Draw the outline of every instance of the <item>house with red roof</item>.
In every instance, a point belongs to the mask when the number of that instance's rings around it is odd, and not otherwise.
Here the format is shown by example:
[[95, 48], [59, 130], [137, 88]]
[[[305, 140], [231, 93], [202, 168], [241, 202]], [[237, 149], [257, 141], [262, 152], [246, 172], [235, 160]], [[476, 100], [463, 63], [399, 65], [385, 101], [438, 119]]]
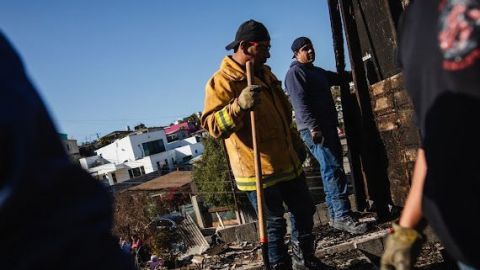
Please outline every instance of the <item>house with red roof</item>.
[[179, 123], [173, 124], [164, 129], [167, 137], [167, 141], [170, 142], [178, 140], [181, 140], [190, 137], [192, 133], [198, 130], [198, 128], [194, 123], [190, 122], [183, 122]]

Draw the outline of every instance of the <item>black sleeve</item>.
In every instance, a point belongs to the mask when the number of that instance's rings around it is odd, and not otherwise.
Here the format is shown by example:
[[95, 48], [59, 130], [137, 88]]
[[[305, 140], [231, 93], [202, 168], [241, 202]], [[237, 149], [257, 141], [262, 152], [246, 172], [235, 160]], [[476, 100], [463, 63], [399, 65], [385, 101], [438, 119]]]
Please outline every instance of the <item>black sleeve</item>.
[[329, 83], [329, 86], [338, 85], [340, 85], [346, 81], [347, 82], [353, 81], [352, 74], [350, 71], [340, 74], [336, 72], [328, 71], [324, 71], [325, 74]]

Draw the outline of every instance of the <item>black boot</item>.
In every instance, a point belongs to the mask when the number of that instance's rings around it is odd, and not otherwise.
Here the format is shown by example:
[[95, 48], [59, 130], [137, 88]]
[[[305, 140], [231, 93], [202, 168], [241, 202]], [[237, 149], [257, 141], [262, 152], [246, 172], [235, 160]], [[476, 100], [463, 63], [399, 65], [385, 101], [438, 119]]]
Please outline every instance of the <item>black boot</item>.
[[304, 238], [299, 237], [299, 242], [292, 242], [292, 250], [293, 254], [292, 259], [292, 266], [293, 270], [321, 270], [332, 269], [323, 263], [317, 258], [315, 257], [314, 252], [315, 251], [314, 246], [313, 236], [303, 237]]
[[354, 217], [351, 213], [341, 217], [333, 220], [333, 221], [331, 226], [335, 228], [336, 229], [348, 232], [352, 234], [362, 234], [366, 232], [367, 230], [367, 224], [363, 223], [360, 223], [356, 217]]
[[275, 264], [271, 264], [270, 267], [271, 270], [292, 270], [292, 265], [290, 261], [283, 261]]

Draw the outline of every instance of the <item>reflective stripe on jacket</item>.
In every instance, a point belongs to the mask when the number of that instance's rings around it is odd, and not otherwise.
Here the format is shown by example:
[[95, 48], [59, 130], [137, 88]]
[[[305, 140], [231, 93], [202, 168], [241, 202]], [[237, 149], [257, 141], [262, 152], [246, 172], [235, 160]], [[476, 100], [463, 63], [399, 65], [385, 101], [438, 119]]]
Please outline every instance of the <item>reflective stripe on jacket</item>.
[[[251, 132], [250, 115], [239, 107], [236, 99], [247, 85], [246, 74], [242, 67], [234, 61], [231, 57], [227, 56], [223, 60], [220, 68], [207, 83], [204, 109], [201, 119], [202, 125], [214, 138], [224, 138], [232, 169], [239, 190], [248, 191], [255, 190], [255, 177], [253, 149]], [[263, 80], [255, 75], [251, 83], [264, 86], [260, 93], [260, 103], [255, 110], [257, 129], [257, 141], [261, 159], [263, 187], [268, 187], [280, 182], [294, 179], [302, 173], [302, 167], [294, 148], [293, 140], [299, 140], [296, 133], [292, 133], [292, 113], [290, 104], [281, 87], [280, 83], [267, 66], [263, 66], [261, 72]]]

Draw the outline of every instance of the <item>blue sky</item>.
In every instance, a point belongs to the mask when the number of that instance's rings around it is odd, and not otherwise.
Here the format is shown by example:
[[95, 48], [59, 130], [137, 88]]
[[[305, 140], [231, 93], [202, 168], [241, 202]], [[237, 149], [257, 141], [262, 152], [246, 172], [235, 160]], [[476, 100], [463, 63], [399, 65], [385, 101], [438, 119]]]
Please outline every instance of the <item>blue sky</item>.
[[141, 122], [149, 126], [166, 125], [178, 119], [202, 110], [205, 84], [212, 73], [218, 69], [221, 59], [229, 53], [223, 47], [234, 39], [236, 30], [241, 23], [251, 18], [263, 22], [269, 30], [272, 39], [271, 57], [267, 63], [272, 67], [274, 73], [282, 80], [291, 61], [290, 43], [298, 36], [307, 36], [312, 39], [317, 53], [316, 65], [333, 70], [335, 66], [328, 10], [326, 0], [246, 0], [242, 1], [192, 0], [143, 0], [75, 1], [53, 0], [17, 0], [0, 2], [0, 28], [12, 42], [22, 56], [30, 76], [45, 101], [60, 132], [66, 133], [80, 142], [96, 138], [96, 133], [104, 135], [114, 130], [121, 130]]

